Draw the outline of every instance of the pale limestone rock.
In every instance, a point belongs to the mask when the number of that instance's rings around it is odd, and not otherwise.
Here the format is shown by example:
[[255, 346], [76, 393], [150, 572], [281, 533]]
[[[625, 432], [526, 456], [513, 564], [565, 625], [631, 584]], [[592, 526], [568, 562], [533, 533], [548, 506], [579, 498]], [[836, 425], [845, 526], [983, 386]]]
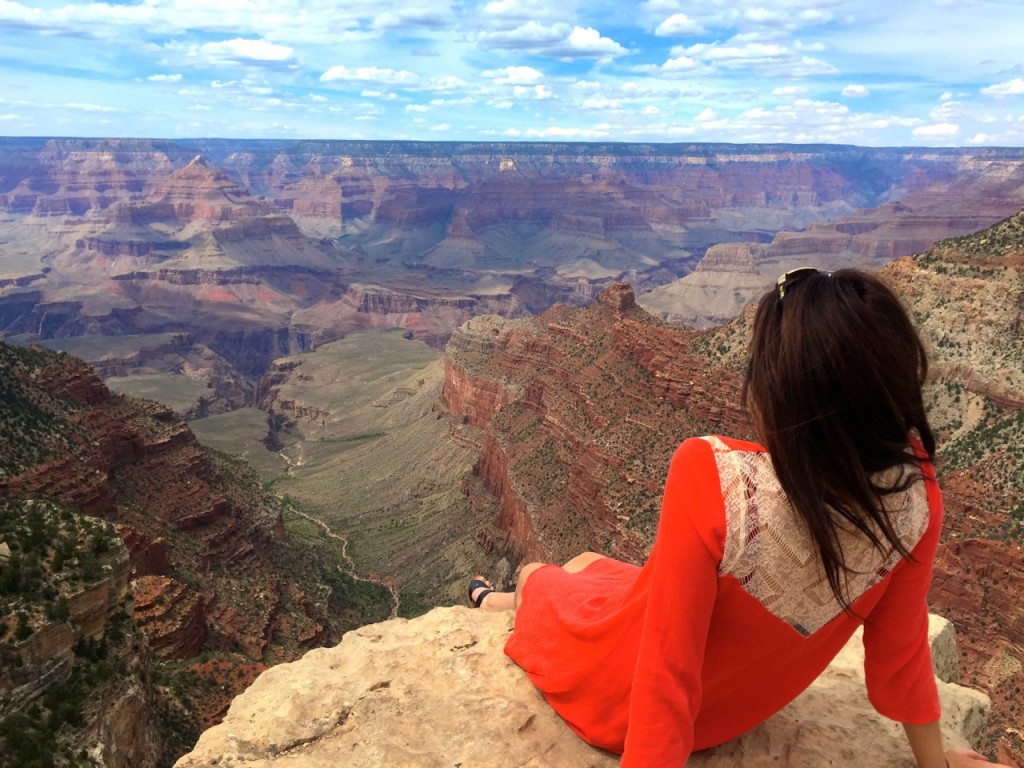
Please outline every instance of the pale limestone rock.
[[[396, 619], [349, 632], [335, 648], [313, 650], [296, 662], [268, 669], [233, 703], [223, 723], [203, 733], [193, 752], [177, 761], [177, 768], [206, 766], [295, 768], [395, 766], [450, 768], [458, 767], [603, 768], [618, 765], [618, 757], [590, 748], [563, 724], [502, 650], [513, 616], [456, 608], [438, 608], [412, 621]], [[689, 764], [702, 767], [787, 768], [881, 765], [897, 768], [914, 765], [900, 727], [875, 713], [865, 697], [862, 672], [864, 649], [856, 636], [827, 670], [803, 695], [766, 723], [730, 743], [694, 756]], [[948, 682], [939, 682], [944, 712], [943, 726], [949, 746], [963, 746], [976, 737], [984, 725], [989, 704], [986, 695]], [[956, 674], [956, 648], [949, 622], [933, 616], [931, 634], [936, 664], [945, 678]]]

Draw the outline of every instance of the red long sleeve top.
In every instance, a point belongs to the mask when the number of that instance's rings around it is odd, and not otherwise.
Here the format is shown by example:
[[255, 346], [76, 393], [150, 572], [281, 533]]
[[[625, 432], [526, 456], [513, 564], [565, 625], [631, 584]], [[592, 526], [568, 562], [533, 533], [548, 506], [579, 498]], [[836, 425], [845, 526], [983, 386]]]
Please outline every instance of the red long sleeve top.
[[843, 540], [847, 563], [856, 569], [846, 586], [855, 616], [842, 611], [827, 585], [815, 547], [783, 494], [762, 446], [713, 436], [687, 440], [676, 453], [668, 475], [657, 539], [643, 568], [610, 559], [599, 560], [575, 575], [553, 566], [537, 570], [527, 582], [506, 653], [523, 668], [554, 709], [590, 744], [623, 754], [623, 767], [683, 766], [691, 752], [725, 742], [768, 718], [803, 691], [829, 664], [864, 619], [865, 678], [870, 700], [879, 712], [897, 721], [922, 724], [938, 719], [939, 706], [928, 641], [926, 595], [941, 524], [941, 499], [930, 463], [922, 465], [922, 479], [903, 493], [887, 497], [898, 534], [913, 556], [905, 560], [894, 552], [882, 554], [852, 534]]

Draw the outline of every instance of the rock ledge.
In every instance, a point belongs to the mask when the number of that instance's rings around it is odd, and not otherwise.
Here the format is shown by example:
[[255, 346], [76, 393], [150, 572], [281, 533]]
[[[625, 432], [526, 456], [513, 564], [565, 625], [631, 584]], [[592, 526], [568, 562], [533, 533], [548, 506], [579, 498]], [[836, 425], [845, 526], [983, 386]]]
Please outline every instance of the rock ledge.
[[[603, 768], [618, 765], [618, 757], [589, 747], [563, 724], [502, 650], [513, 616], [454, 607], [438, 608], [414, 620], [397, 619], [351, 631], [333, 648], [312, 650], [300, 660], [268, 669], [233, 703], [224, 721], [201, 736], [193, 752], [177, 761], [176, 768], [288, 766], [294, 768], [334, 765], [361, 768], [373, 766], [466, 767]], [[824, 765], [859, 765], [914, 766], [901, 727], [875, 713], [864, 694], [862, 643], [857, 635], [810, 689], [769, 721], [732, 742], [694, 756], [689, 764], [709, 768], [741, 765], [747, 768], [817, 768]], [[950, 623], [932, 616], [931, 638], [944, 714], [943, 729], [949, 746], [963, 746], [975, 740], [985, 726], [989, 704], [987, 696], [949, 681], [956, 677], [957, 651]]]

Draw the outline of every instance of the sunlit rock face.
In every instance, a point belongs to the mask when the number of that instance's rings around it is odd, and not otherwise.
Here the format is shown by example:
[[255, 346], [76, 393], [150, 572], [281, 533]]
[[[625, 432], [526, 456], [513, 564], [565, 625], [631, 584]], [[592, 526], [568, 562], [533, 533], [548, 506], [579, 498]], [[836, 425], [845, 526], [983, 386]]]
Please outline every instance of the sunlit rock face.
[[[218, 765], [247, 766], [307, 766], [344, 765], [356, 768], [395, 765], [442, 768], [455, 765], [503, 767], [601, 768], [619, 765], [617, 756], [589, 747], [565, 725], [502, 650], [513, 622], [511, 613], [496, 614], [456, 607], [440, 608], [411, 621], [395, 620], [351, 631], [335, 648], [312, 651], [300, 660], [265, 671], [232, 705], [223, 723], [205, 732], [192, 752], [175, 763], [178, 768]], [[823, 765], [860, 765], [867, 753], [874, 764], [909, 768], [915, 764], [900, 726], [875, 713], [864, 694], [862, 641], [856, 635], [816, 682], [795, 701], [765, 723], [732, 742], [694, 755], [687, 765], [817, 768]], [[943, 710], [943, 731], [949, 746], [973, 743], [984, 728], [988, 704], [986, 695], [948, 681], [956, 675], [957, 651], [950, 624], [932, 616], [930, 632]]]

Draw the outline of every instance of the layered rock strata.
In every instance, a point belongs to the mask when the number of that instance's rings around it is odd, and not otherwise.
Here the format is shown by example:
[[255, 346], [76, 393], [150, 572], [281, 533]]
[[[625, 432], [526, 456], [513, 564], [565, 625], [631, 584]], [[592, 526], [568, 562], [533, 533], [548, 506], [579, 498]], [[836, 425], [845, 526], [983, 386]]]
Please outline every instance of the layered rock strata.
[[[616, 280], [631, 280], [648, 305], [668, 315], [706, 321], [731, 318], [758, 287], [751, 280], [795, 259], [823, 265], [839, 256], [850, 263], [870, 263], [923, 248], [934, 239], [992, 222], [1017, 207], [1024, 184], [1024, 155], [1018, 150], [922, 150], [816, 146], [489, 144], [311, 142], [0, 139], [0, 212], [4, 217], [6, 259], [0, 271], [0, 333], [32, 340], [183, 332], [226, 359], [240, 374], [234, 388], [247, 389], [276, 357], [304, 350], [301, 336], [321, 344], [358, 328], [403, 328], [439, 348], [467, 318], [483, 313], [510, 315], [543, 311], [556, 302], [581, 305]], [[723, 242], [748, 251], [743, 265], [714, 251]], [[687, 284], [659, 289], [686, 275]]]
[[[299, 558], [285, 535], [280, 502], [262, 492], [257, 479], [248, 469], [203, 450], [187, 427], [164, 406], [112, 395], [94, 373], [78, 359], [39, 349], [19, 349], [0, 344], [4, 456], [0, 471], [0, 500], [16, 511], [4, 517], [30, 529], [39, 515], [28, 506], [46, 503], [73, 515], [95, 516], [93, 539], [75, 545], [101, 553], [95, 569], [108, 575], [100, 580], [94, 575], [78, 590], [59, 587], [63, 605], [46, 609], [52, 614], [63, 609], [71, 618], [46, 624], [43, 608], [24, 607], [26, 640], [13, 649], [22, 662], [15, 664], [5, 648], [7, 624], [0, 633], [0, 713], [38, 697], [69, 677], [76, 643], [104, 639], [126, 593], [135, 597], [128, 626], [117, 631], [123, 637], [141, 629], [147, 639], [145, 651], [165, 660], [187, 660], [202, 651], [214, 652], [229, 669], [293, 659], [298, 651], [338, 638], [341, 614], [361, 614], [328, 586], [335, 569], [327, 574], [307, 550]], [[196, 682], [189, 713], [178, 717], [178, 736], [191, 717], [213, 722], [231, 695], [248, 681], [248, 673], [236, 675], [219, 670], [215, 695], [209, 697]], [[71, 565], [53, 566], [63, 585], [73, 584], [66, 575]], [[55, 543], [44, 555], [53, 561], [81, 562], [55, 553]], [[156, 716], [151, 694], [142, 723]], [[123, 724], [109, 727], [126, 738]], [[127, 676], [123, 693], [135, 685]]]
[[480, 459], [465, 488], [472, 499], [478, 485], [498, 500], [498, 526], [507, 532], [507, 541], [499, 543], [513, 563], [529, 560], [564, 561], [581, 551], [594, 548], [634, 561], [642, 560], [654, 535], [664, 475], [673, 451], [685, 436], [710, 433], [750, 436], [751, 422], [740, 406], [740, 379], [736, 372], [701, 354], [702, 336], [666, 327], [635, 305], [632, 288], [622, 283], [606, 289], [588, 309], [556, 307], [536, 318], [513, 321], [480, 317], [461, 327], [448, 343], [443, 398], [450, 411], [480, 429]]

